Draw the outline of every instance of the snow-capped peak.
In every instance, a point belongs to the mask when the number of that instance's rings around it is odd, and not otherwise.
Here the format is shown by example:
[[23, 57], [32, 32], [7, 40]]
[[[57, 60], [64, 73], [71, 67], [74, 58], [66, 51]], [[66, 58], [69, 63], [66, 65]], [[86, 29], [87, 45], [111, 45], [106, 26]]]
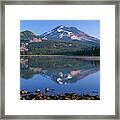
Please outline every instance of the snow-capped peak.
[[41, 35], [42, 38], [46, 37], [48, 41], [49, 40], [70, 40], [74, 41], [83, 42], [90, 44], [90, 42], [94, 44], [94, 43], [98, 44], [97, 43], [99, 44], [99, 39], [93, 37], [89, 35], [84, 32], [81, 31], [77, 28], [73, 26], [67, 26], [61, 25], [59, 26], [58, 26], [50, 31], [45, 33]]
[[58, 28], [63, 28], [65, 26], [62, 25]]

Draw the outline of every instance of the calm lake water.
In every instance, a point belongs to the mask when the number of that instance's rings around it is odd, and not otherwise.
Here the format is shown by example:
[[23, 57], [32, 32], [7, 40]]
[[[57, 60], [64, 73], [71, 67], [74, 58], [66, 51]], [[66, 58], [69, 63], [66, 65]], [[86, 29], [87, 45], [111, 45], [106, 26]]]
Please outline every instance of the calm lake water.
[[27, 90], [31, 92], [33, 92], [37, 89], [41, 89], [39, 90], [43, 93], [45, 93], [45, 88], [49, 88], [50, 92], [47, 94], [58, 94], [71, 93], [82, 94], [87, 93], [95, 95], [97, 94], [99, 97], [100, 93], [100, 61], [98, 60], [88, 60], [77, 58], [71, 58], [51, 57], [42, 57], [38, 56], [36, 57], [21, 57], [20, 60], [20, 90]]

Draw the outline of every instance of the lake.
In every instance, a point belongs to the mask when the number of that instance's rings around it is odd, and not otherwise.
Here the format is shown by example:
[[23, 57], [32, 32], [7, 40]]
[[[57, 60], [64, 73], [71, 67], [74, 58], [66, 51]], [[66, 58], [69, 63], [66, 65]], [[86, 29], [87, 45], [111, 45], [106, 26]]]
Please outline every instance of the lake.
[[[79, 95], [84, 94], [90, 94], [100, 96], [100, 60], [94, 59], [74, 58], [73, 56], [72, 58], [68, 57], [52, 57], [34, 56], [21, 56], [20, 59], [20, 90], [27, 90], [32, 93], [34, 93], [35, 90], [38, 89], [43, 93], [49, 95], [61, 95], [67, 93], [74, 93]], [[47, 93], [46, 93], [45, 89], [48, 89]]]

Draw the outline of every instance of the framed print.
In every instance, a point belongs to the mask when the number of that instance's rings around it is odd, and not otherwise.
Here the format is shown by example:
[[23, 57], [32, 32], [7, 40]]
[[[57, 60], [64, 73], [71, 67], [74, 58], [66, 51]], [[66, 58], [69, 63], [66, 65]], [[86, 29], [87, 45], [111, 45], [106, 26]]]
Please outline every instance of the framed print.
[[6, 119], [48, 119], [87, 119], [119, 119], [119, 95], [118, 91], [119, 87], [119, 70], [118, 66], [119, 48], [119, 1], [80, 1], [82, 0], [76, 1], [68, 0], [70, 1], [14, 1], [5, 1], [1, 3], [2, 12], [1, 13], [1, 51], [2, 55], [1, 56], [1, 118]]

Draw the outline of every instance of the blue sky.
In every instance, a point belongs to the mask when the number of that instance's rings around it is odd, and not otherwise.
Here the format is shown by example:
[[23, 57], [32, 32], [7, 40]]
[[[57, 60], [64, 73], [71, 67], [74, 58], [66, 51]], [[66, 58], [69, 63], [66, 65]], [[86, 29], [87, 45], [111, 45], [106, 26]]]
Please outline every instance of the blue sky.
[[94, 37], [100, 38], [100, 21], [98, 20], [21, 20], [20, 23], [20, 31], [29, 30], [39, 35], [49, 31], [60, 25], [69, 26], [77, 27], [80, 30]]

